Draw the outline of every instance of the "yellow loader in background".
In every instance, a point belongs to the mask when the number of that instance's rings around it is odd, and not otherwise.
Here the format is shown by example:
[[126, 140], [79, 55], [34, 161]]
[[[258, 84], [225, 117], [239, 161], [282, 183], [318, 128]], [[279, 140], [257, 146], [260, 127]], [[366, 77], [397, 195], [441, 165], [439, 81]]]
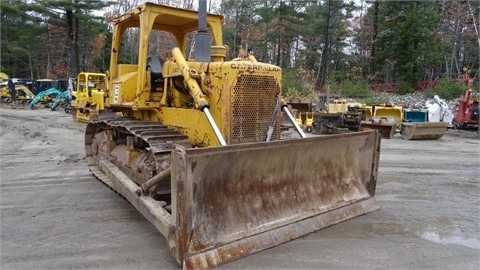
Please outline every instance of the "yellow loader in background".
[[[273, 65], [257, 62], [254, 56], [240, 50], [238, 58], [227, 61], [227, 47], [222, 44], [222, 15], [206, 14], [206, 1], [199, 1], [199, 12], [149, 3], [144, 3], [113, 20], [113, 38], [108, 82], [110, 86], [105, 105], [106, 110], [114, 112], [117, 117], [92, 121], [86, 126], [85, 142], [86, 160], [89, 168], [97, 178], [126, 198], [153, 224], [166, 239], [166, 243], [176, 261], [185, 269], [214, 267], [280, 244], [332, 225], [380, 208], [374, 199], [380, 151], [380, 135], [374, 130], [362, 132], [306, 137], [281, 98], [281, 69]], [[138, 61], [130, 63], [120, 62], [123, 39], [128, 34], [140, 34], [138, 49]], [[295, 127], [299, 138], [280, 140], [282, 117], [286, 117]], [[174, 45], [170, 49], [153, 50], [152, 46], [160, 37]], [[187, 43], [194, 43], [193, 48], [188, 48]]]
[[106, 75], [102, 73], [82, 72], [78, 74], [78, 75], [75, 81], [71, 81], [70, 85], [71, 97], [71, 106], [74, 120], [82, 122], [88, 122], [98, 118], [101, 110], [104, 110], [104, 104], [105, 94], [108, 93], [108, 80]]

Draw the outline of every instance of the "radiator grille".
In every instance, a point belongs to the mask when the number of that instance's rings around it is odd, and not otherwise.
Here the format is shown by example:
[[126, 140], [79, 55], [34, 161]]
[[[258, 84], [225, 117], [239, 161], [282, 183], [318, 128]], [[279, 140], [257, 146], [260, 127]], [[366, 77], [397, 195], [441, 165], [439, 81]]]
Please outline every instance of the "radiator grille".
[[[271, 123], [276, 105], [276, 95], [280, 92], [279, 85], [275, 79], [269, 76], [247, 75], [243, 74], [239, 78], [233, 90], [232, 119], [233, 117], [232, 138], [232, 144], [251, 142], [258, 142], [265, 141], [269, 125]], [[275, 124], [274, 132], [272, 138], [277, 138], [279, 130], [277, 124]]]

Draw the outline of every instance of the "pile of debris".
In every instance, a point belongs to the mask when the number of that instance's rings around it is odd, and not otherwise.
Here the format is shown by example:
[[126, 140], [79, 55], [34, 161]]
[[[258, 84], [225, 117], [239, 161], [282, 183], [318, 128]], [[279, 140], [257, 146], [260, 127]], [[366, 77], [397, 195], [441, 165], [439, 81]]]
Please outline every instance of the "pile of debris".
[[[398, 94], [383, 92], [376, 93], [375, 98], [379, 100], [385, 101], [385, 103], [393, 104], [397, 106], [401, 106], [405, 108], [424, 108], [426, 103], [433, 98], [426, 97], [428, 96], [425, 93], [421, 92], [410, 93], [402, 95]], [[461, 97], [448, 101], [444, 100], [447, 104], [449, 109], [453, 112], [460, 98]], [[364, 103], [367, 99], [358, 99], [346, 98], [347, 102], [355, 102]]]

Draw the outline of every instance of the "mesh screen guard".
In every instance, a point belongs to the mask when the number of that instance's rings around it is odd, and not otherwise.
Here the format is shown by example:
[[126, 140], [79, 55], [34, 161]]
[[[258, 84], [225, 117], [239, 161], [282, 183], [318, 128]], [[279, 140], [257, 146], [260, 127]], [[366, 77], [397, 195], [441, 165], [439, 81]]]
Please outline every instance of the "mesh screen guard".
[[[260, 142], [266, 140], [267, 133], [269, 126], [272, 122], [273, 114], [277, 105], [276, 95], [280, 93], [279, 85], [274, 77], [255, 75], [243, 74], [239, 76], [236, 84], [233, 89], [232, 117], [233, 121], [232, 132], [232, 144], [251, 142]], [[272, 138], [279, 138], [279, 126], [277, 120], [274, 126], [274, 132]]]

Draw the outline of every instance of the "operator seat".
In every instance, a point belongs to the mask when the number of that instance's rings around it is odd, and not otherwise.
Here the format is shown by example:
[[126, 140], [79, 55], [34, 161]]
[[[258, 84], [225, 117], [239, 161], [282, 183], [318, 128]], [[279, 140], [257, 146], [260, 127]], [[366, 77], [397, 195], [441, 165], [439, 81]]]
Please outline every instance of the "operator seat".
[[[163, 89], [164, 80], [162, 72], [163, 66], [164, 61], [158, 56], [151, 56], [147, 57], [147, 71], [150, 72], [151, 80], [151, 91], [158, 91], [162, 91]], [[157, 90], [157, 88], [161, 88], [159, 89]]]

